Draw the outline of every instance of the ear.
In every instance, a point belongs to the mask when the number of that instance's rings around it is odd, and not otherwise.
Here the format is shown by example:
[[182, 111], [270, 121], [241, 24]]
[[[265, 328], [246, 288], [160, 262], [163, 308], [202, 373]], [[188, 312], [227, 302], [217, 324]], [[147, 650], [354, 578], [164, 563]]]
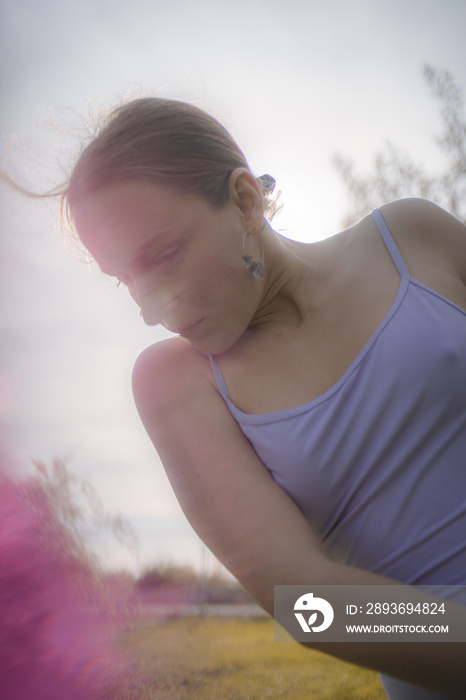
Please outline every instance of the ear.
[[252, 232], [255, 230], [260, 230], [263, 224], [264, 210], [264, 202], [262, 192], [256, 180], [250, 171], [246, 168], [241, 167], [234, 170], [230, 176], [229, 184], [230, 194], [230, 201], [237, 207], [242, 218], [245, 230]]

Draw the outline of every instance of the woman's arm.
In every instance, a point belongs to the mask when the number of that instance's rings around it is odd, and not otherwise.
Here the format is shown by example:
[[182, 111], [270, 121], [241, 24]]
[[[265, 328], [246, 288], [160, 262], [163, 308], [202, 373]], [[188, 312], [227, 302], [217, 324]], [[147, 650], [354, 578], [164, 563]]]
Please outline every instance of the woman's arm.
[[[210, 549], [250, 592], [263, 608], [273, 615], [273, 585], [391, 584], [395, 582], [375, 574], [331, 562], [297, 506], [281, 487], [277, 485], [228, 411], [213, 382], [208, 359], [195, 351], [180, 337], [150, 347], [139, 357], [134, 370], [133, 385], [136, 404], [145, 427], [158, 452], [184, 513], [197, 533]], [[384, 644], [314, 643], [309, 645], [348, 661], [375, 669], [409, 682], [465, 697], [464, 644]]]
[[[295, 504], [275, 482], [228, 411], [213, 382], [208, 359], [190, 348], [184, 340], [178, 338], [149, 347], [138, 359], [133, 374], [133, 388], [136, 404], [143, 423], [154, 444], [185, 515], [202, 540], [268, 611], [273, 612], [273, 583], [296, 583], [298, 578], [315, 581], [327, 560], [320, 544]], [[296, 571], [296, 563], [303, 550], [307, 556]]]

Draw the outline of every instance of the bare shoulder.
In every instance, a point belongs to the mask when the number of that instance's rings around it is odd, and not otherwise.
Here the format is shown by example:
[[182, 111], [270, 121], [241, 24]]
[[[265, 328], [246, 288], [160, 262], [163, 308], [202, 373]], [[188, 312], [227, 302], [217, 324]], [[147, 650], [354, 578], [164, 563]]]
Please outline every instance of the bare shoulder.
[[428, 200], [420, 198], [406, 198], [387, 203], [380, 208], [381, 213], [395, 221], [404, 221], [406, 225], [411, 226], [419, 230], [423, 229], [428, 231], [432, 227], [440, 227], [455, 230], [464, 234], [466, 227], [461, 221], [441, 207]]
[[429, 246], [438, 249], [442, 248], [447, 255], [459, 255], [466, 258], [466, 226], [457, 218], [439, 206], [427, 200], [418, 198], [409, 198], [392, 202], [381, 207], [380, 210], [392, 234], [408, 244]]
[[182, 337], [175, 337], [157, 343], [147, 348], [140, 354], [135, 363], [132, 376], [133, 393], [138, 409], [151, 407], [164, 409], [185, 399], [193, 391], [199, 392], [203, 385], [207, 389], [213, 389], [213, 381], [208, 358], [195, 350]]
[[418, 278], [426, 273], [429, 268], [443, 269], [457, 275], [466, 285], [466, 227], [461, 221], [439, 206], [427, 200], [416, 198], [409, 198], [392, 202], [381, 207], [380, 211], [412, 274]]
[[[200, 457], [207, 447], [220, 446], [230, 440], [232, 451], [244, 442], [244, 437], [227, 408], [216, 386], [208, 357], [198, 352], [184, 338], [176, 337], [155, 344], [146, 349], [138, 358], [133, 369], [132, 381], [135, 404], [144, 426], [159, 454], [166, 469], [175, 461], [189, 463], [195, 453]], [[184, 451], [183, 460], [173, 460], [173, 455]]]

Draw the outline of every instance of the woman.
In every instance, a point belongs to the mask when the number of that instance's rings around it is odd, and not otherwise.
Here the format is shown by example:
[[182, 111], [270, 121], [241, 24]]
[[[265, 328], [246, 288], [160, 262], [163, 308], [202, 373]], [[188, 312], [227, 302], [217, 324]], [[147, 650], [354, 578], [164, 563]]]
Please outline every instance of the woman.
[[[119, 108], [79, 159], [63, 197], [64, 209], [83, 243], [103, 271], [126, 284], [147, 324], [162, 324], [178, 336], [148, 348], [137, 360], [133, 377], [134, 395], [140, 416], [162, 460], [184, 512], [201, 538], [267, 611], [273, 612], [273, 584], [466, 583], [466, 400], [466, 231], [464, 225], [435, 205], [418, 199], [389, 203], [348, 230], [311, 246], [278, 236], [264, 218], [264, 189], [251, 173], [243, 154], [222, 126], [204, 112], [183, 103], [149, 98]], [[324, 650], [407, 682], [384, 679], [390, 698], [441, 698], [415, 686], [462, 696], [466, 685], [459, 644], [332, 644]]]

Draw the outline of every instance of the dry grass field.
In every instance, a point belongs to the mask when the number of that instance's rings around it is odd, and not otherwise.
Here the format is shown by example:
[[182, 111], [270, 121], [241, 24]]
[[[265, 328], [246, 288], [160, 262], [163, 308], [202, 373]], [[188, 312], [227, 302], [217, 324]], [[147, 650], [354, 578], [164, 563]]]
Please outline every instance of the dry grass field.
[[267, 618], [249, 619], [181, 617], [177, 619], [145, 621], [126, 635], [123, 645], [136, 656], [138, 667], [136, 671], [147, 679], [145, 685], [124, 693], [128, 700], [369, 700], [387, 700], [376, 673], [347, 664], [315, 651], [309, 651], [294, 643], [274, 643], [273, 621]]

